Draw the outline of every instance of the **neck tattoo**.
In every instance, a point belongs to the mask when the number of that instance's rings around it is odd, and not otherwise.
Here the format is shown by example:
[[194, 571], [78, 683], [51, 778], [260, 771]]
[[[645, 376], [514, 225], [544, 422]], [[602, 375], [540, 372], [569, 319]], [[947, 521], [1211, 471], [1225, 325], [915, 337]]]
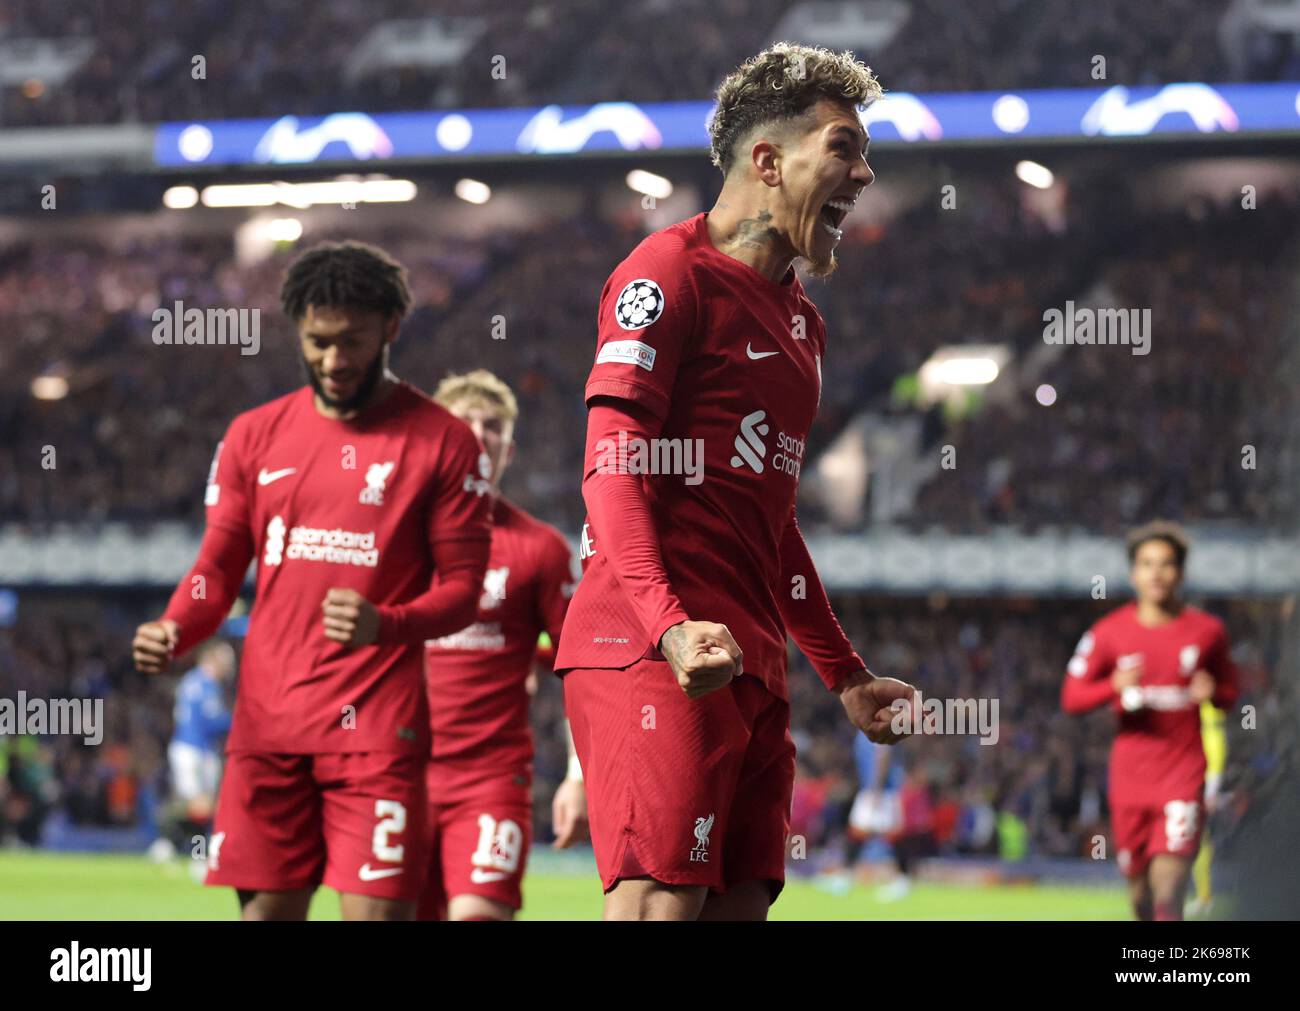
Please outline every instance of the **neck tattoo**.
[[758, 249], [768, 249], [777, 237], [777, 232], [771, 224], [772, 214], [767, 210], [761, 210], [757, 217], [743, 219], [737, 223], [735, 232], [724, 241], [724, 248], [735, 248], [740, 247]]

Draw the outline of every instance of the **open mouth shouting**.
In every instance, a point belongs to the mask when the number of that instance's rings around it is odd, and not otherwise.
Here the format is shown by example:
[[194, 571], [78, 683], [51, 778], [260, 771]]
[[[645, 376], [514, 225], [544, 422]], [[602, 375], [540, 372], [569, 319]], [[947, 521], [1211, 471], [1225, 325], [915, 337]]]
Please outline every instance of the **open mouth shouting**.
[[837, 241], [841, 239], [843, 235], [841, 225], [845, 217], [855, 207], [855, 200], [848, 198], [836, 198], [826, 202], [821, 209], [819, 216], [819, 221], [823, 228], [831, 237]]

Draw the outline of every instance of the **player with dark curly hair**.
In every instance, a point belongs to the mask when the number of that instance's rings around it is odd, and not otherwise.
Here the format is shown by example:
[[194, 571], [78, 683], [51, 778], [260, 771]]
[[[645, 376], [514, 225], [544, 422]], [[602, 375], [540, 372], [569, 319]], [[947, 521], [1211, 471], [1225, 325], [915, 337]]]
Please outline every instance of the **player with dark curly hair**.
[[138, 670], [157, 673], [211, 635], [232, 607], [251, 561], [257, 559], [256, 586], [208, 858], [207, 884], [235, 887], [244, 919], [304, 919], [315, 888], [322, 882], [339, 891], [345, 919], [412, 919], [427, 863], [424, 853], [425, 781], [429, 721], [422, 678], [423, 641], [457, 631], [473, 620], [485, 573], [490, 537], [487, 459], [469, 426], [387, 371], [387, 354], [411, 302], [404, 269], [378, 248], [349, 242], [316, 246], [291, 264], [282, 287], [283, 309], [294, 322], [309, 385], [234, 418], [213, 459], [206, 492], [206, 527], [197, 562], [176, 590], [162, 618], [139, 626], [132, 648]]
[[806, 440], [820, 400], [822, 359], [829, 352], [824, 324], [792, 268], [797, 259], [820, 277], [833, 272], [842, 223], [873, 178], [859, 109], [882, 94], [871, 70], [848, 54], [782, 43], [754, 56], [723, 81], [711, 125], [713, 160], [725, 177], [714, 208], [649, 236], [614, 270], [601, 293], [596, 358], [585, 391], [589, 414], [583, 492], [589, 515], [582, 536], [584, 575], [566, 618], [555, 667], [564, 672], [566, 707], [587, 787], [590, 827], [609, 918], [763, 919], [782, 886], [795, 765], [786, 679], [789, 632], [856, 725], [878, 743], [894, 743], [891, 704], [914, 698], [909, 684], [871, 675], [836, 621], [795, 519], [795, 496]]

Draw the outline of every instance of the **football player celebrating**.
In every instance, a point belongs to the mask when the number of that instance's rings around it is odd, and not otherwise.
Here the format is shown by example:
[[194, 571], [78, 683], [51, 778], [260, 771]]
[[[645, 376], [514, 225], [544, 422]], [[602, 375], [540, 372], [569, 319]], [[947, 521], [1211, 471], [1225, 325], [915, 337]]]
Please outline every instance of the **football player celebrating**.
[[[528, 721], [529, 676], [535, 666], [540, 633], [557, 641], [574, 584], [571, 552], [561, 533], [508, 501], [500, 492], [501, 477], [514, 456], [518, 405], [512, 390], [492, 372], [478, 370], [442, 380], [433, 399], [470, 426], [485, 448], [491, 471], [481, 478], [492, 500], [492, 540], [490, 557], [474, 623], [458, 632], [426, 642], [425, 667], [431, 723], [432, 753], [428, 767], [430, 866], [419, 910], [420, 919], [509, 920], [522, 905], [521, 885], [532, 835], [531, 798], [533, 743]], [[586, 835], [586, 796], [578, 764], [573, 761], [552, 802], [556, 847], [564, 848]]]
[[207, 521], [198, 559], [159, 619], [138, 627], [133, 646], [137, 669], [155, 673], [214, 633], [238, 593], [251, 560], [257, 559], [256, 588], [208, 858], [207, 884], [234, 887], [245, 919], [304, 919], [314, 890], [322, 882], [340, 892], [344, 919], [412, 919], [422, 883], [428, 720], [422, 674], [421, 643], [464, 627], [474, 616], [488, 557], [490, 499], [480, 481], [489, 464], [470, 428], [387, 370], [388, 352], [411, 302], [404, 268], [375, 247], [350, 242], [316, 246], [290, 265], [281, 290], [282, 309], [295, 322], [308, 385], [235, 418], [214, 455], [205, 498]]
[[1118, 864], [1128, 881], [1135, 916], [1141, 920], [1181, 920], [1185, 892], [1203, 828], [1206, 761], [1201, 739], [1200, 705], [1208, 700], [1222, 710], [1234, 705], [1237, 695], [1237, 674], [1222, 621], [1179, 599], [1189, 542], [1178, 526], [1157, 520], [1130, 533], [1127, 548], [1136, 600], [1110, 613], [1083, 635], [1069, 664], [1061, 695], [1063, 710], [1077, 715], [1107, 704], [1118, 714], [1118, 727], [1109, 762], [1109, 804]]
[[649, 236], [612, 272], [600, 297], [597, 355], [584, 392], [589, 411], [583, 490], [588, 515], [582, 538], [584, 573], [565, 622], [555, 667], [564, 674], [566, 708], [587, 785], [592, 838], [610, 919], [763, 919], [782, 886], [795, 766], [786, 680], [788, 630], [853, 722], [877, 742], [893, 743], [891, 702], [913, 699], [910, 685], [870, 674], [837, 623], [795, 519], [795, 496], [805, 442], [818, 406], [827, 333], [792, 266], [800, 258], [817, 277], [831, 275], [844, 218], [873, 179], [859, 107], [881, 95], [872, 71], [849, 54], [779, 43], [743, 64], [721, 84], [711, 127], [713, 159], [725, 178], [714, 208]]

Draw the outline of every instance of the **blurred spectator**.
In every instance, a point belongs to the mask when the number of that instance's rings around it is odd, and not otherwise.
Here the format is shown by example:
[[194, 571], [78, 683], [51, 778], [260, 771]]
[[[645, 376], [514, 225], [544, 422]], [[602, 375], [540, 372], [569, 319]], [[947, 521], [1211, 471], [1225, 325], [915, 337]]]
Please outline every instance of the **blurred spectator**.
[[[0, 125], [19, 126], [314, 115], [343, 111], [708, 99], [725, 73], [769, 43], [789, 5], [783, 0], [660, 0], [620, 6], [597, 0], [540, 0], [523, 12], [513, 0], [443, 0], [434, 8], [417, 0], [316, 0], [308, 15], [295, 5], [229, 0], [194, 0], [179, 18], [170, 6], [146, 0], [124, 0], [90, 5], [58, 0], [11, 0], [0, 13], [0, 39], [89, 39], [91, 54], [65, 84], [27, 80], [0, 90]], [[941, 0], [910, 0], [908, 17], [894, 40], [878, 51], [861, 52], [891, 91], [991, 90], [1229, 80], [1236, 76], [1267, 80], [1294, 77], [1298, 62], [1293, 39], [1252, 30], [1235, 45], [1232, 67], [1220, 50], [1219, 27], [1230, 0], [1167, 0], [1146, 6], [1119, 0], [988, 0], [967, 6]], [[428, 17], [434, 12], [478, 31], [463, 55], [449, 66], [392, 66], [355, 76], [348, 61], [371, 29], [385, 21]], [[1105, 77], [1094, 77], [1097, 56], [1105, 57]], [[194, 60], [203, 56], [203, 76], [195, 79]]]

